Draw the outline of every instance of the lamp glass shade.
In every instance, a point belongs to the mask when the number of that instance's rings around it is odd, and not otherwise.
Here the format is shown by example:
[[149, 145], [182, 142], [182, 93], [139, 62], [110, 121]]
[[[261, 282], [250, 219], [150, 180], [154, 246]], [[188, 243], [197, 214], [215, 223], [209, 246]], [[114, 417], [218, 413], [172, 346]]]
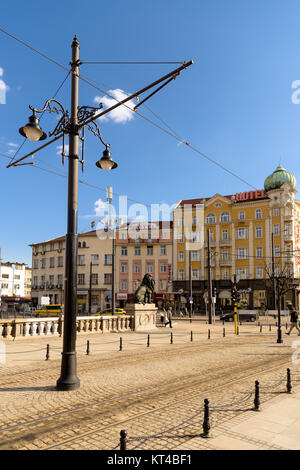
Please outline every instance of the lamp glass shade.
[[19, 129], [19, 133], [23, 136], [34, 142], [37, 141], [46, 139], [47, 136], [45, 132], [41, 129], [39, 125], [39, 121], [34, 112], [32, 116], [29, 117], [29, 120], [27, 124]]
[[104, 150], [102, 158], [100, 160], [96, 162], [96, 166], [106, 171], [108, 171], [112, 169], [114, 169], [118, 166], [117, 163], [112, 160], [111, 155], [108, 149], [106, 147], [106, 150]]
[[31, 141], [39, 141], [43, 134], [43, 132], [42, 130], [32, 126], [28, 126], [28, 125], [22, 128], [26, 137]]

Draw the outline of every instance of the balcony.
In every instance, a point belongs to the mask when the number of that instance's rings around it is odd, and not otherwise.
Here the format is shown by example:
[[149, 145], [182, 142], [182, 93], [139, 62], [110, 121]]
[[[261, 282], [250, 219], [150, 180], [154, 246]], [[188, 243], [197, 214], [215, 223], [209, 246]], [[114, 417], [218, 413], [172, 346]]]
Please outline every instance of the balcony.
[[222, 258], [219, 262], [220, 266], [223, 267], [230, 267], [232, 265], [232, 261], [230, 260], [222, 260]]
[[219, 246], [231, 246], [232, 244], [232, 240], [230, 239], [223, 239], [225, 240], [220, 240], [219, 242]]
[[293, 240], [293, 235], [291, 234], [285, 234], [284, 237], [284, 241], [287, 242], [292, 242]]
[[[215, 247], [216, 247], [216, 241], [210, 240], [209, 242], [210, 248]], [[206, 240], [205, 242], [205, 248], [209, 247], [208, 246], [208, 242]]]

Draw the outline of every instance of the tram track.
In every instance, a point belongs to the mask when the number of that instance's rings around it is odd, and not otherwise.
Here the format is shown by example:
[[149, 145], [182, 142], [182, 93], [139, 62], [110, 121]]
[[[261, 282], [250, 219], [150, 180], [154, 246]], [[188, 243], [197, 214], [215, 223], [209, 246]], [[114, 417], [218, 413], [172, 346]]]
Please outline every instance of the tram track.
[[[185, 403], [197, 396], [215, 392], [226, 388], [255, 376], [277, 370], [290, 360], [290, 356], [282, 358], [282, 354], [278, 354], [272, 359], [264, 359], [254, 362], [253, 359], [225, 367], [218, 367], [212, 372], [205, 371], [201, 374], [195, 374], [149, 387], [113, 397], [64, 410], [58, 413], [53, 413], [10, 426], [2, 427], [0, 431], [2, 436], [0, 449], [11, 448], [26, 448], [26, 441], [31, 440], [37, 442], [53, 432], [53, 440], [57, 427], [61, 431], [64, 427], [68, 430], [74, 426], [85, 427], [89, 429], [79, 435], [74, 431], [75, 436], [67, 440], [62, 440], [54, 446], [38, 446], [39, 449], [52, 449], [83, 438], [88, 435], [102, 431], [159, 411]], [[160, 406], [140, 412], [139, 408], [148, 405], [149, 401], [157, 400]], [[99, 419], [113, 421], [113, 423], [99, 427]], [[234, 375], [235, 379], [231, 380], [226, 379], [230, 373]], [[180, 399], [174, 401], [174, 396], [180, 394]], [[211, 383], [210, 387], [205, 388], [204, 384]], [[125, 419], [120, 419], [120, 415], [125, 414]], [[91, 426], [95, 426], [96, 430], [90, 431]], [[100, 414], [96, 408], [101, 406]], [[249, 369], [254, 371], [249, 374]], [[19, 447], [18, 442], [22, 445]]]

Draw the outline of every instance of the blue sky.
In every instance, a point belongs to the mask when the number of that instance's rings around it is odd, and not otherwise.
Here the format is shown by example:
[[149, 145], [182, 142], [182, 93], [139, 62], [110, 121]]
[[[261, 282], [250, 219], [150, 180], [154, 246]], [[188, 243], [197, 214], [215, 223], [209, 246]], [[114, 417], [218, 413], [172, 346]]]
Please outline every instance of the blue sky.
[[[300, 129], [300, 106], [292, 103], [292, 83], [300, 78], [300, 5], [298, 1], [268, 0], [206, 0], [151, 0], [130, 0], [90, 1], [85, 4], [76, 0], [60, 2], [54, 0], [45, 10], [30, 0], [25, 5], [18, 1], [7, 2], [2, 8], [1, 27], [67, 67], [70, 61], [72, 38], [77, 33], [80, 43], [80, 57], [82, 61], [179, 61], [193, 59], [194, 64], [147, 104], [151, 110], [141, 106], [140, 112], [166, 128], [151, 112], [153, 112], [185, 140], [260, 190], [263, 186], [264, 180], [280, 162], [299, 179]], [[147, 204], [164, 202], [172, 205], [181, 198], [208, 197], [216, 193], [227, 194], [250, 190], [251, 187], [220, 169], [154, 126], [135, 115], [133, 119], [119, 123], [111, 119], [99, 123], [104, 140], [110, 143], [112, 155], [119, 165], [115, 171], [104, 172], [97, 169], [95, 163], [101, 156], [104, 146], [91, 134], [87, 135], [86, 168], [80, 179], [104, 189], [109, 185], [113, 185], [114, 192]], [[1, 203], [0, 244], [4, 260], [31, 262], [31, 250], [27, 245], [66, 233], [66, 179], [31, 167], [7, 168], [8, 159], [0, 157], [1, 182], [0, 187]], [[30, 113], [28, 104], [40, 108], [54, 93], [67, 74], [62, 69], [0, 32], [0, 78], [9, 88], [6, 94], [6, 104], [0, 104], [0, 152], [9, 155], [23, 140], [17, 131], [24, 125]], [[177, 65], [83, 65], [80, 73], [99, 83], [102, 90], [120, 89], [132, 93], [172, 70]], [[95, 202], [106, 197], [104, 192], [80, 184], [79, 189], [79, 231], [88, 230]], [[67, 165], [62, 167], [56, 143], [35, 156], [41, 161], [36, 164], [66, 175]], [[95, 105], [95, 98], [102, 93], [82, 82], [80, 86], [80, 105]], [[67, 80], [57, 97], [69, 109], [71, 84]], [[56, 123], [55, 117], [45, 115], [40, 123], [47, 133]], [[20, 157], [38, 145], [27, 141], [21, 150]], [[14, 13], [21, 8], [23, 14]]]

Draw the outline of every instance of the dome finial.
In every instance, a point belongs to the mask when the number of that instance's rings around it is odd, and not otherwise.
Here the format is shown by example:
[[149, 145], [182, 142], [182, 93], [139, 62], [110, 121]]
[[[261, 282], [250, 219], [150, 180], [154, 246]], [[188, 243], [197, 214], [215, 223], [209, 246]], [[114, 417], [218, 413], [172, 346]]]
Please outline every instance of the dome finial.
[[295, 176], [291, 173], [289, 172], [279, 164], [273, 173], [267, 177], [264, 183], [264, 188], [266, 192], [271, 191], [269, 190], [277, 189], [281, 188], [282, 185], [287, 182], [291, 185], [293, 189], [296, 189], [296, 180]]

